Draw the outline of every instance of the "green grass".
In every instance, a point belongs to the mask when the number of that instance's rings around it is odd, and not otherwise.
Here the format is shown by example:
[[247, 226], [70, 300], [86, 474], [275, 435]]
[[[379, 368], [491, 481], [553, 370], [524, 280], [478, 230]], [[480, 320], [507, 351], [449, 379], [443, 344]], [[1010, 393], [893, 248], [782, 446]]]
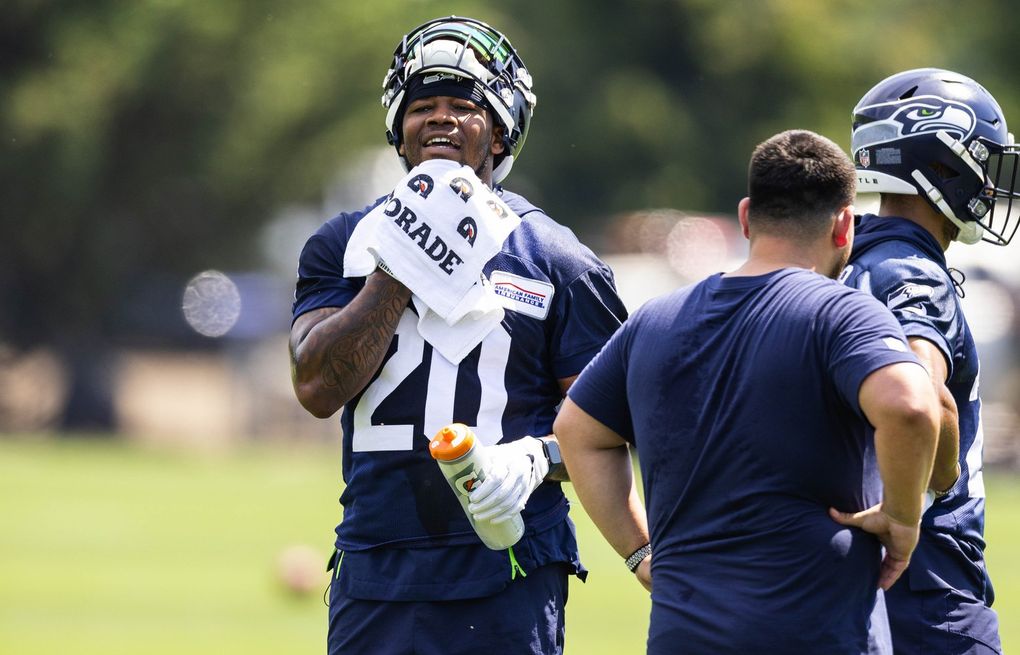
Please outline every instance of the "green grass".
[[[147, 449], [109, 440], [0, 440], [0, 653], [31, 655], [71, 652], [82, 654], [324, 653], [325, 611], [320, 590], [300, 598], [283, 590], [274, 569], [279, 552], [292, 543], [312, 544], [325, 558], [338, 514], [339, 476], [338, 449], [327, 447], [248, 447], [228, 454], [206, 455]], [[647, 596], [575, 504], [582, 557], [592, 572], [587, 585], [572, 581], [567, 618], [567, 655], [593, 655], [643, 652], [649, 604]], [[1020, 480], [1002, 473], [989, 477], [989, 565], [995, 581], [1005, 646], [1020, 646]]]

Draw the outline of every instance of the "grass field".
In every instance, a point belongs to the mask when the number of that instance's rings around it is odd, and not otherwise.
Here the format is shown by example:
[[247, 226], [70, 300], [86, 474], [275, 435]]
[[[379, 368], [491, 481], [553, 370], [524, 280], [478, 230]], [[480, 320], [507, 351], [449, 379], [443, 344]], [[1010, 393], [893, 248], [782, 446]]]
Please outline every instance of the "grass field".
[[[277, 582], [276, 563], [282, 550], [292, 544], [309, 544], [326, 556], [338, 514], [339, 472], [337, 449], [305, 446], [289, 448], [249, 447], [226, 454], [206, 455], [140, 448], [113, 441], [0, 439], [0, 653], [18, 655], [147, 653], [229, 654], [324, 653], [325, 608], [321, 599], [326, 574], [316, 581], [317, 591], [300, 597], [288, 592]], [[592, 573], [587, 584], [572, 583], [568, 608], [567, 655], [643, 653], [649, 601], [575, 504], [582, 557]], [[1020, 478], [1003, 473], [989, 476], [989, 564], [995, 582], [1005, 650], [1020, 648]]]

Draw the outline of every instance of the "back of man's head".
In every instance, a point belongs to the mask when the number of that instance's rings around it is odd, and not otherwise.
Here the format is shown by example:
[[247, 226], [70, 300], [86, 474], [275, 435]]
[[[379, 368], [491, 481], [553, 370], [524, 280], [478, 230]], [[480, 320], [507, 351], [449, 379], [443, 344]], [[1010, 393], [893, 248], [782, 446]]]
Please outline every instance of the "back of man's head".
[[787, 238], [809, 240], [822, 236], [830, 227], [832, 217], [841, 209], [852, 203], [856, 188], [856, 173], [853, 163], [840, 147], [827, 138], [806, 130], [789, 130], [774, 136], [757, 146], [752, 155], [748, 172], [749, 222], [755, 230]]

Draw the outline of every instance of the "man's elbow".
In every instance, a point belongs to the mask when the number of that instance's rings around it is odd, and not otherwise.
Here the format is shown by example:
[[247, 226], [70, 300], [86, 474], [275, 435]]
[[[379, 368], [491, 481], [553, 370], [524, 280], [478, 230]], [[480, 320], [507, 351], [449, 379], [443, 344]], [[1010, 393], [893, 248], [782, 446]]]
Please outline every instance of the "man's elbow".
[[294, 386], [296, 397], [303, 408], [316, 418], [325, 419], [334, 415], [343, 405], [334, 395], [324, 393], [320, 385], [312, 383], [303, 383], [295, 382]]
[[912, 398], [901, 401], [896, 409], [897, 421], [905, 432], [916, 435], [918, 439], [930, 444], [933, 450], [937, 442], [942, 420], [941, 407], [933, 394], [918, 394]]

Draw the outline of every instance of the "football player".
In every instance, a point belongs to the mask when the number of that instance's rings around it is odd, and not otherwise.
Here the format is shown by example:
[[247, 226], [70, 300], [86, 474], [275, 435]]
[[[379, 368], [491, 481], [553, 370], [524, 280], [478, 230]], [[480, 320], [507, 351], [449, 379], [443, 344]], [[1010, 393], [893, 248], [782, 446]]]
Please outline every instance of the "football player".
[[[380, 270], [360, 279], [343, 278], [344, 251], [355, 225], [377, 204], [334, 217], [310, 237], [301, 253], [290, 343], [294, 386], [299, 400], [314, 416], [329, 417], [342, 409], [343, 518], [337, 528], [329, 602], [329, 653], [561, 653], [564, 639], [564, 612], [569, 575], [585, 576], [560, 482], [565, 476], [551, 428], [557, 409], [570, 383], [619, 326], [626, 313], [609, 268], [573, 235], [526, 199], [499, 186], [522, 151], [536, 101], [529, 72], [505, 35], [471, 18], [451, 17], [428, 21], [401, 38], [384, 81], [387, 137], [407, 169], [430, 159], [448, 159], [469, 166], [523, 220], [483, 270], [502, 298], [506, 317], [461, 363], [451, 363], [419, 335], [408, 288]], [[488, 450], [487, 480], [472, 493], [471, 509], [479, 519], [500, 520], [522, 510], [527, 532], [512, 549], [494, 552], [481, 543], [428, 451], [429, 438], [451, 421], [470, 425]]]
[[886, 594], [886, 605], [896, 654], [1001, 653], [997, 615], [991, 608], [994, 596], [983, 558], [985, 493], [982, 475], [982, 436], [978, 354], [944, 253], [953, 241], [973, 245], [981, 240], [1005, 247], [1012, 240], [1018, 226], [1017, 151], [999, 105], [986, 89], [969, 77], [945, 70], [930, 68], [901, 72], [880, 82], [864, 95], [853, 111], [852, 152], [857, 169], [859, 193], [881, 193], [878, 214], [860, 217], [853, 252], [843, 278], [846, 284], [864, 290], [885, 303], [903, 326], [911, 347], [929, 371], [942, 407], [940, 440], [928, 494], [933, 503], [923, 516], [920, 542], [906, 573]]

